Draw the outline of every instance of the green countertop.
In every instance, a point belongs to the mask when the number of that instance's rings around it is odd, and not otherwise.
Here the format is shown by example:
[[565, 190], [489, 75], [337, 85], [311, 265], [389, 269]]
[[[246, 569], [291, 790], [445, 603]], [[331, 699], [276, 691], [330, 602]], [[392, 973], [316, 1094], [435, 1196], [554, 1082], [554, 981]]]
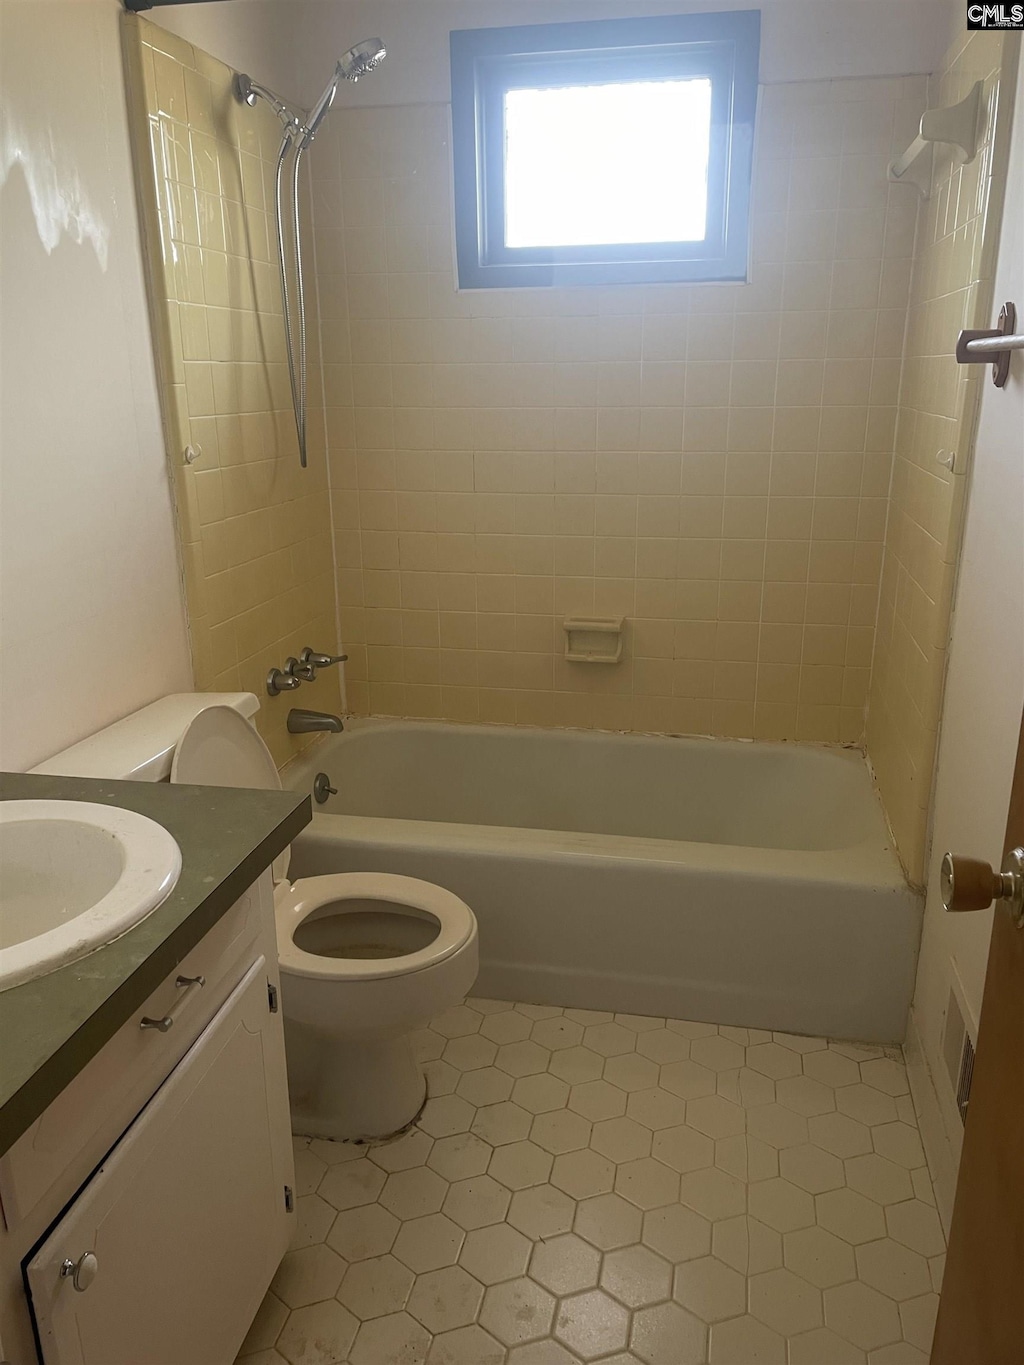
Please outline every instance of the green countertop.
[[309, 798], [298, 793], [114, 781], [25, 774], [0, 774], [0, 800], [51, 799], [88, 801], [129, 809], [156, 820], [176, 839], [182, 854], [182, 872], [174, 891], [153, 913], [121, 938], [52, 973], [0, 993], [0, 1155], [7, 1150], [312, 818]]

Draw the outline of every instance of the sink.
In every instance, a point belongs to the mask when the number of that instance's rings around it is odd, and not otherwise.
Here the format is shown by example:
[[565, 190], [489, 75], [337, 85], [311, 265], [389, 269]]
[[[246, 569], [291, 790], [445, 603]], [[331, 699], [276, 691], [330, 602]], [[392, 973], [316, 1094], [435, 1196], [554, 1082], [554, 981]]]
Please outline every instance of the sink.
[[156, 822], [129, 810], [92, 803], [52, 800], [24, 800], [0, 802], [0, 991], [54, 971], [115, 940], [153, 912], [173, 890], [181, 871], [181, 851], [172, 836]]

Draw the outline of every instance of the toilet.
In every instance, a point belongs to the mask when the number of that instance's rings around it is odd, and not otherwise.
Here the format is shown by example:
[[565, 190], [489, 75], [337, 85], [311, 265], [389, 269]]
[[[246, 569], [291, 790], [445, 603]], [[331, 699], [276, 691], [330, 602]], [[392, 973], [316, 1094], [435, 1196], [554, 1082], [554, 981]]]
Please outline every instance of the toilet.
[[[478, 930], [472, 910], [452, 892], [416, 878], [375, 872], [341, 873], [288, 881], [290, 854], [286, 850], [273, 864], [275, 914], [293, 1127], [298, 1134], [335, 1139], [381, 1138], [399, 1132], [416, 1118], [426, 1098], [426, 1079], [415, 1057], [411, 1036], [437, 1013], [459, 1002], [471, 988], [478, 972]], [[272, 756], [253, 726], [234, 709], [216, 704], [198, 712], [179, 737], [171, 768], [172, 783], [269, 789], [282, 787]]]

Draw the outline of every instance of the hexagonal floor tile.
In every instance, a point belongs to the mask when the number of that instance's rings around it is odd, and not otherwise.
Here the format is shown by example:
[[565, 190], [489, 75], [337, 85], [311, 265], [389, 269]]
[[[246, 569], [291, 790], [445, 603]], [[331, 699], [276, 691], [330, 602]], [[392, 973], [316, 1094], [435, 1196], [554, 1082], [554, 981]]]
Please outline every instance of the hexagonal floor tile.
[[788, 1336], [807, 1331], [822, 1324], [822, 1302], [819, 1290], [789, 1269], [781, 1268], [751, 1277], [748, 1288], [750, 1313], [782, 1335]]
[[584, 1031], [582, 1026], [562, 1016], [556, 1017], [535, 1022], [530, 1035], [535, 1042], [552, 1052], [576, 1046], [581, 1043]]
[[563, 1296], [596, 1287], [602, 1259], [598, 1250], [574, 1234], [568, 1233], [536, 1243], [529, 1264], [529, 1276], [556, 1295]]
[[529, 1134], [533, 1119], [529, 1112], [510, 1102], [506, 1101], [481, 1107], [476, 1111], [471, 1131], [493, 1147], [526, 1139]]
[[[357, 1319], [337, 1300], [329, 1299], [322, 1302], [292, 1311], [277, 1341], [277, 1349], [291, 1365], [303, 1365], [325, 1359], [346, 1360], [360, 1326]], [[351, 1359], [359, 1365], [354, 1354]]]
[[743, 1212], [746, 1206], [747, 1187], [728, 1172], [715, 1168], [683, 1174], [680, 1178], [680, 1200], [711, 1221], [728, 1218]]
[[[630, 1117], [619, 1117], [596, 1122], [591, 1133], [590, 1148], [616, 1163], [632, 1161], [647, 1155], [651, 1149], [652, 1139], [650, 1129]], [[639, 1097], [632, 1094], [630, 1101]], [[646, 1094], [660, 1092], [640, 1092]]]
[[841, 1188], [846, 1182], [846, 1172], [841, 1159], [810, 1143], [783, 1149], [779, 1155], [780, 1172], [783, 1177], [811, 1194], [820, 1194], [830, 1189]]
[[657, 1306], [641, 1309], [634, 1313], [629, 1345], [632, 1351], [649, 1365], [701, 1365], [705, 1358], [707, 1326], [675, 1303], [665, 1303]]
[[522, 1276], [526, 1273], [533, 1244], [526, 1236], [505, 1222], [468, 1232], [457, 1261], [475, 1278], [486, 1286]]
[[661, 1067], [660, 1082], [661, 1088], [682, 1099], [689, 1100], [716, 1094], [717, 1082], [715, 1072], [691, 1060], [680, 1060]]
[[644, 1215], [642, 1229], [642, 1242], [671, 1262], [679, 1262], [707, 1254], [711, 1249], [711, 1223], [700, 1215], [681, 1205], [672, 1205], [649, 1212]]
[[713, 1256], [706, 1256], [686, 1262], [676, 1267], [673, 1290], [675, 1300], [703, 1321], [711, 1323], [742, 1314], [746, 1306], [746, 1281], [745, 1277]]
[[441, 1213], [437, 1213], [403, 1223], [392, 1248], [394, 1256], [419, 1275], [452, 1264], [458, 1260], [465, 1234], [464, 1230]]
[[745, 1064], [745, 1052], [744, 1047], [720, 1035], [712, 1035], [707, 1037], [691, 1040], [689, 1057], [695, 1062], [716, 1071], [721, 1071], [737, 1069]]
[[749, 1187], [749, 1208], [752, 1215], [761, 1222], [781, 1233], [793, 1231], [801, 1227], [810, 1226], [815, 1220], [815, 1208], [813, 1199], [806, 1191], [780, 1177], [776, 1179], [755, 1183]]
[[542, 1338], [549, 1334], [552, 1326], [556, 1304], [554, 1297], [533, 1280], [521, 1278], [489, 1287], [485, 1294], [479, 1320], [482, 1327], [507, 1346]]
[[754, 1136], [774, 1147], [781, 1149], [806, 1143], [808, 1136], [807, 1120], [800, 1114], [776, 1102], [772, 1102], [750, 1109], [747, 1113], [747, 1130]]
[[570, 1230], [576, 1213], [576, 1203], [562, 1191], [549, 1184], [544, 1184], [514, 1193], [506, 1218], [508, 1222], [533, 1240], [554, 1236]]
[[476, 1107], [484, 1107], [508, 1100], [514, 1086], [514, 1078], [494, 1067], [487, 1067], [480, 1070], [462, 1073], [456, 1088], [457, 1095]]
[[491, 1177], [510, 1190], [524, 1189], [545, 1182], [549, 1177], [553, 1161], [551, 1154], [535, 1144], [527, 1140], [495, 1148], [488, 1171]]
[[591, 1121], [567, 1109], [541, 1114], [534, 1119], [530, 1131], [530, 1140], [550, 1153], [557, 1155], [586, 1148], [589, 1143], [592, 1126]]
[[562, 1154], [556, 1158], [551, 1171], [550, 1183], [577, 1200], [608, 1192], [613, 1189], [616, 1169], [614, 1163], [606, 1157], [590, 1149]]
[[661, 1066], [681, 1062], [689, 1057], [690, 1042], [685, 1038], [664, 1027], [638, 1035], [636, 1049], [638, 1053]]
[[615, 1177], [615, 1192], [644, 1210], [652, 1209], [673, 1203], [678, 1199], [680, 1180], [679, 1174], [649, 1156], [634, 1161], [623, 1163], [618, 1167]]
[[337, 1295], [338, 1300], [361, 1321], [398, 1312], [405, 1308], [415, 1280], [414, 1273], [391, 1255], [355, 1263], [348, 1268]]
[[786, 1365], [786, 1342], [781, 1336], [754, 1317], [747, 1315], [712, 1325], [710, 1335], [709, 1358], [711, 1365], [735, 1365], [739, 1362], [754, 1362], [758, 1365]]
[[439, 1211], [449, 1190], [448, 1182], [434, 1170], [421, 1166], [390, 1174], [378, 1198], [381, 1205], [404, 1221]]
[[554, 1336], [587, 1361], [625, 1346], [629, 1330], [629, 1313], [619, 1303], [599, 1290], [592, 1290], [561, 1300], [555, 1317]]
[[605, 1194], [581, 1201], [578, 1206], [573, 1230], [580, 1236], [605, 1252], [640, 1240], [642, 1221], [641, 1211], [633, 1205], [615, 1194]]
[[783, 1078], [800, 1075], [803, 1069], [801, 1055], [774, 1042], [767, 1042], [748, 1047], [746, 1054], [746, 1066], [777, 1081]]
[[899, 1313], [893, 1301], [857, 1280], [824, 1291], [825, 1324], [841, 1336], [862, 1349], [869, 1351], [900, 1339], [902, 1332]]
[[945, 1249], [945, 1241], [937, 1211], [920, 1200], [915, 1199], [891, 1205], [885, 1209], [885, 1218], [890, 1237], [922, 1255], [930, 1257], [940, 1255]]
[[384, 1171], [365, 1158], [331, 1167], [321, 1180], [317, 1193], [337, 1210], [346, 1210], [375, 1203], [387, 1177]]
[[404, 1365], [423, 1365], [430, 1347], [430, 1336], [424, 1327], [407, 1313], [402, 1312], [364, 1322], [360, 1328], [350, 1355], [351, 1365], [378, 1365], [383, 1360], [400, 1362]]
[[845, 1188], [824, 1193], [816, 1198], [816, 1217], [819, 1225], [853, 1245], [879, 1239], [885, 1235], [885, 1219], [880, 1206], [854, 1190]]
[[291, 1309], [303, 1307], [335, 1296], [346, 1270], [345, 1262], [323, 1243], [286, 1253], [272, 1281], [272, 1288], [275, 1295]]
[[604, 1257], [600, 1277], [601, 1286], [627, 1307], [633, 1309], [657, 1303], [668, 1298], [671, 1290], [672, 1268], [668, 1262], [643, 1245], [633, 1245], [606, 1253]]
[[327, 1238], [327, 1245], [337, 1252], [349, 1263], [384, 1255], [391, 1249], [401, 1226], [400, 1221], [378, 1204], [371, 1204], [348, 1211], [337, 1217]]
[[603, 1073], [604, 1079], [618, 1088], [627, 1092], [657, 1088], [660, 1070], [656, 1063], [636, 1052], [610, 1057], [605, 1062]]
[[626, 1094], [603, 1080], [594, 1080], [572, 1086], [567, 1108], [594, 1122], [609, 1119], [624, 1114], [626, 1107]]
[[584, 1046], [606, 1058], [633, 1052], [637, 1041], [637, 1034], [613, 1022], [588, 1027], [585, 1031], [583, 1041]]
[[859, 1279], [898, 1302], [931, 1292], [932, 1288], [930, 1272], [926, 1258], [888, 1238], [860, 1245], [855, 1251]]
[[820, 1290], [855, 1278], [857, 1271], [853, 1248], [850, 1244], [821, 1227], [815, 1226], [788, 1233], [783, 1237], [785, 1265]]
[[475, 1134], [467, 1132], [440, 1139], [434, 1142], [427, 1160], [428, 1167], [450, 1182], [485, 1173], [493, 1154], [493, 1148]]
[[472, 1324], [476, 1319], [484, 1294], [484, 1286], [456, 1264], [418, 1277], [407, 1304], [407, 1311], [433, 1334], [449, 1331]]
[[713, 1141], [685, 1124], [656, 1131], [652, 1143], [652, 1155], [656, 1159], [680, 1173], [706, 1168], [714, 1164], [715, 1150]]
[[713, 1225], [712, 1250], [715, 1256], [740, 1273], [751, 1276], [783, 1265], [782, 1238], [778, 1232], [752, 1217], [742, 1215], [734, 1218], [717, 1222]]
[[504, 1219], [511, 1199], [509, 1191], [487, 1174], [455, 1183], [449, 1189], [443, 1205], [443, 1213], [454, 1222], [467, 1231], [500, 1222]]
[[436, 1335], [428, 1353], [426, 1365], [504, 1365], [507, 1356], [504, 1346], [478, 1326], [474, 1324]]
[[568, 1083], [547, 1072], [522, 1077], [515, 1082], [511, 1100], [533, 1114], [538, 1114], [564, 1108], [570, 1089]]

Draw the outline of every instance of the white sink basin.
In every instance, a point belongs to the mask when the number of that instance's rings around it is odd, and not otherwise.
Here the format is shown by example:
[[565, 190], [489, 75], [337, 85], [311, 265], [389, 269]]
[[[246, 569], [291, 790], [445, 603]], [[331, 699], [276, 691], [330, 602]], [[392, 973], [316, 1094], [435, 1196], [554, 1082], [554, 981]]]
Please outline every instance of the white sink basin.
[[25, 800], [0, 802], [0, 991], [42, 976], [118, 938], [158, 907], [176, 885], [181, 869], [180, 849], [171, 835], [155, 822], [132, 811], [98, 804], [68, 801]]

